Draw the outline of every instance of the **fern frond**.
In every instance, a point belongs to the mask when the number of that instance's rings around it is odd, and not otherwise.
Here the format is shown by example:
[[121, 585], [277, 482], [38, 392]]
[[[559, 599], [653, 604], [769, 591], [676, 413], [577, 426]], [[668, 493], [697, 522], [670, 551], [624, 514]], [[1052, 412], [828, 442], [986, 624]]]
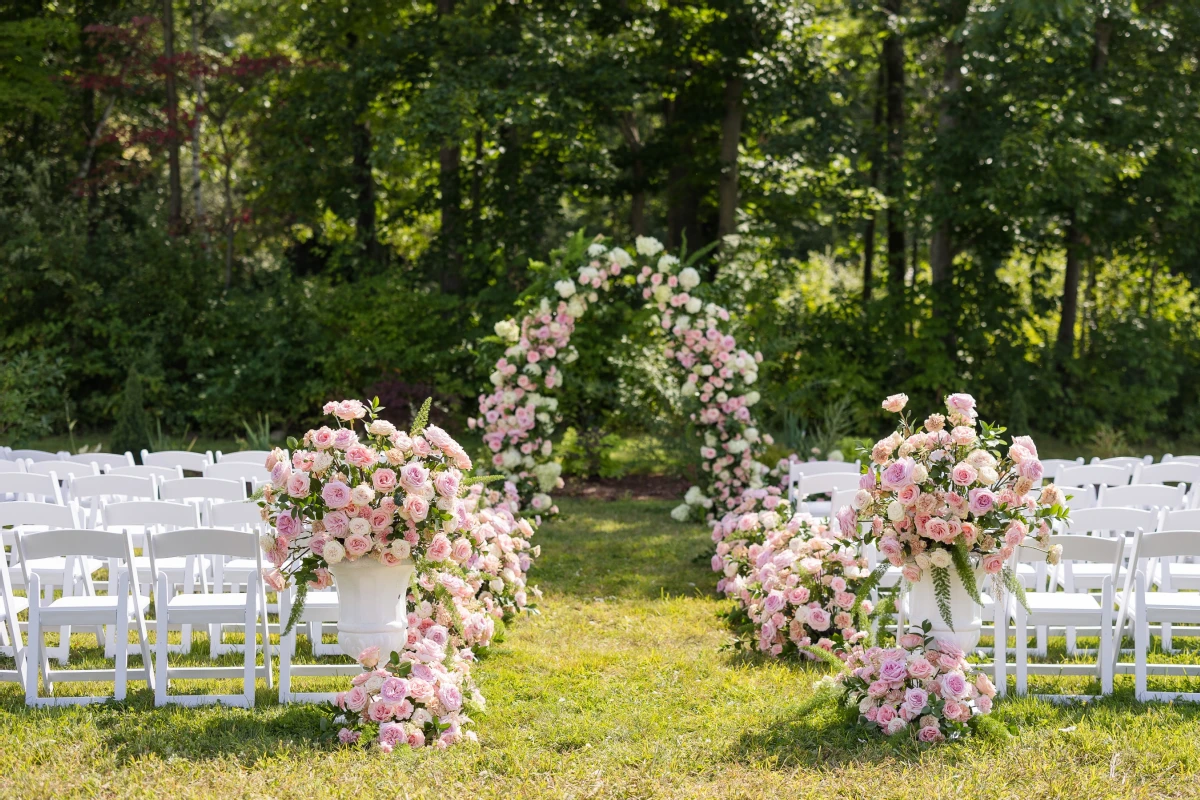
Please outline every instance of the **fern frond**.
[[951, 631], [954, 631], [950, 604], [951, 596], [951, 583], [949, 569], [934, 566], [930, 569], [934, 587], [936, 601], [943, 620]]
[[303, 579], [298, 579], [296, 589], [296, 593], [286, 625], [281, 635], [286, 635], [292, 631], [298, 622], [305, 608], [308, 589], [307, 580]]
[[505, 475], [481, 475], [479, 476], [473, 476], [465, 479], [460, 482], [460, 485], [464, 487], [482, 483], [485, 484], [500, 481], [505, 479]]
[[1029, 610], [1024, 588], [1013, 569], [1009, 566], [1005, 566], [1002, 572], [1002, 578], [1004, 586], [1017, 597], [1023, 608], [1027, 611]]
[[968, 594], [978, 605], [983, 605], [982, 600], [970, 562], [966, 544], [959, 539], [950, 550], [950, 553], [954, 567]]
[[811, 646], [798, 646], [798, 650], [806, 653], [840, 672], [846, 671], [846, 667], [844, 662], [831, 652], [819, 647]]
[[420, 435], [424, 430], [428, 422], [430, 407], [431, 409], [432, 397], [425, 400], [414, 419], [410, 433], [411, 438]]

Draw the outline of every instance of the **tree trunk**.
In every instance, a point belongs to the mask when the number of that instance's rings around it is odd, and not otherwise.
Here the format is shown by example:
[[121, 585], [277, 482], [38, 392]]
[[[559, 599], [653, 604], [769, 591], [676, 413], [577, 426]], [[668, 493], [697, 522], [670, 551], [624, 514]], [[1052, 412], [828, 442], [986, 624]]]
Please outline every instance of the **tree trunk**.
[[204, 241], [208, 241], [207, 221], [203, 201], [201, 163], [201, 141], [203, 120], [205, 111], [204, 84], [203, 71], [200, 67], [200, 20], [202, 0], [191, 0], [190, 6], [191, 28], [191, 48], [193, 56], [197, 59], [194, 77], [194, 116], [192, 130], [192, 185], [195, 219], [196, 224]]
[[484, 131], [482, 127], [476, 129], [474, 136], [474, 154], [470, 192], [471, 214], [471, 233], [473, 242], [479, 242], [482, 237], [482, 196], [484, 161]]
[[441, 198], [440, 239], [445, 260], [439, 279], [442, 292], [457, 293], [461, 288], [462, 255], [459, 240], [459, 224], [462, 211], [461, 182], [461, 145], [443, 146], [439, 151], [439, 186]]
[[736, 233], [736, 215], [738, 200], [738, 152], [744, 113], [742, 98], [744, 82], [742, 76], [733, 76], [726, 80], [723, 99], [724, 111], [721, 129], [720, 156], [720, 173], [718, 189], [718, 236], [722, 238]]
[[889, 32], [883, 44], [883, 58], [886, 75], [886, 147], [888, 156], [886, 189], [888, 204], [886, 215], [889, 285], [898, 292], [903, 289], [905, 277], [904, 203], [906, 194], [904, 170], [904, 137], [905, 115], [904, 100], [905, 86], [905, 56], [903, 35], [897, 29], [902, 8], [902, 0], [885, 0], [884, 7], [889, 16]]
[[667, 175], [667, 200], [668, 248], [679, 249], [686, 243], [689, 253], [702, 246], [698, 220], [699, 197], [693, 179], [691, 165], [694, 149], [693, 133], [681, 119], [681, 98], [677, 97], [664, 103], [664, 116], [667, 128], [676, 146], [674, 157]]
[[[882, 149], [880, 145], [884, 113], [883, 109], [886, 90], [886, 75], [881, 63], [878, 71], [873, 112], [870, 158], [871, 166], [869, 176], [869, 184], [872, 189], [879, 189], [880, 169], [882, 158]], [[874, 276], [874, 263], [876, 239], [877, 214], [873, 210], [867, 222], [864, 234], [863, 279], [863, 303], [865, 307], [872, 299]]]
[[645, 167], [642, 152], [644, 146], [634, 113], [626, 110], [619, 116], [618, 125], [624, 139], [631, 152], [632, 184], [631, 189], [630, 222], [631, 231], [635, 237], [645, 235], [645, 208], [646, 200]]
[[[372, 143], [370, 131], [366, 121], [361, 119], [354, 123], [351, 133], [353, 153], [353, 168], [357, 207], [356, 226], [357, 243], [360, 251], [367, 261], [382, 266], [384, 260], [382, 249], [379, 245], [377, 235], [376, 192], [370, 158], [372, 151]], [[360, 112], [365, 115], [366, 111], [365, 106]]]
[[1068, 216], [1068, 229], [1066, 239], [1066, 261], [1060, 322], [1056, 339], [1057, 348], [1063, 357], [1069, 357], [1073, 354], [1074, 334], [1078, 312], [1078, 299], [1082, 260], [1081, 251], [1083, 244], [1082, 232], [1076, 222], [1075, 215], [1072, 211]]
[[164, 41], [165, 78], [169, 183], [168, 206], [168, 227], [173, 232], [178, 231], [182, 222], [182, 196], [180, 150], [180, 140], [178, 128], [178, 98], [176, 85], [174, 39], [173, 0], [163, 0], [163, 18], [162, 22]]
[[[952, 29], [943, 48], [944, 63], [937, 131], [938, 145], [947, 146], [958, 123], [954, 105], [956, 98], [962, 87], [961, 63], [963, 50], [962, 42], [954, 35], [958, 32]], [[944, 175], [938, 174], [934, 182], [934, 192], [940, 209], [931, 242], [929, 256], [932, 284], [936, 285], [952, 280], [955, 249], [952, 237], [952, 220], [948, 207], [950, 203]], [[951, 10], [951, 24], [956, 28], [963, 22], [969, 5], [964, 2], [957, 2]]]

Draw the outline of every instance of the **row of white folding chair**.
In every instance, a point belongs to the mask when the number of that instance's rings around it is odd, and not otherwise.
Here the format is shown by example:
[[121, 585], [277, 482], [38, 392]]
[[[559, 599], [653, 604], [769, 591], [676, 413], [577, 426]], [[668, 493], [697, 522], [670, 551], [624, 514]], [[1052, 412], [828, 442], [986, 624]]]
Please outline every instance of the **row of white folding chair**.
[[1153, 484], [1176, 483], [1186, 484], [1194, 488], [1200, 481], [1200, 463], [1191, 463], [1184, 461], [1171, 461], [1157, 464], [1145, 465], [1139, 465], [1134, 471], [1131, 484]]
[[215, 463], [252, 463], [264, 465], [267, 459], [271, 455], [272, 450], [246, 450], [227, 453], [223, 453], [218, 450], [215, 454]]
[[[158, 571], [159, 560], [213, 557], [261, 558], [257, 540], [243, 531], [197, 528], [153, 533], [150, 537], [151, 574], [158, 574], [155, 624], [157, 663], [151, 658], [145, 616], [151, 600], [140, 593], [141, 579], [131, 537], [127, 532], [69, 529], [17, 534], [17, 544], [24, 562], [49, 557], [109, 558], [110, 570], [117, 575], [115, 594], [55, 600], [44, 607], [31, 608], [24, 676], [28, 704], [88, 702], [107, 698], [41, 698], [37, 686], [39, 667], [48, 694], [52, 695], [54, 682], [65, 680], [96, 680], [113, 674], [115, 698], [123, 699], [127, 678], [128, 625], [132, 617], [137, 621], [144, 666], [138, 673], [154, 689], [156, 706], [171, 702], [193, 705], [208, 702], [253, 706], [255, 676], [265, 676], [269, 689], [274, 684], [270, 664], [270, 642], [266, 627], [265, 595], [256, 573], [244, 593], [213, 593], [173, 595], [167, 575]], [[168, 661], [168, 628], [174, 626], [201, 624], [215, 625], [236, 620], [246, 632], [243, 668], [210, 667], [170, 668]], [[70, 670], [50, 671], [41, 638], [47, 625], [73, 625], [115, 626], [116, 671]], [[167, 695], [170, 679], [211, 679], [238, 677], [243, 678], [243, 695]], [[254, 641], [261, 629], [265, 666], [257, 668]], [[36, 587], [37, 574], [32, 572], [28, 580]]]
[[1169, 454], [1164, 454], [1160, 460], [1160, 463], [1179, 462], [1195, 464], [1200, 466], [1200, 455], [1188, 455], [1176, 456]]
[[34, 449], [12, 449], [7, 449], [4, 457], [6, 460], [19, 461], [34, 460], [32, 461], [59, 460], [69, 457], [68, 451], [59, 451], [53, 452]]
[[203, 472], [203, 477], [240, 481], [244, 483], [249, 483], [253, 487], [269, 482], [271, 478], [270, 471], [265, 468], [265, 462], [258, 462], [230, 460], [228, 461], [219, 461], [206, 467]]
[[798, 507], [798, 500], [802, 499], [797, 494], [801, 478], [805, 476], [812, 477], [833, 474], [851, 474], [857, 476], [860, 472], [860, 462], [832, 461], [796, 461], [789, 461], [789, 469], [787, 487], [788, 499], [794, 509]]
[[153, 452], [143, 449], [141, 453], [141, 461], [142, 465], [172, 468], [178, 468], [188, 471], [202, 473], [205, 467], [215, 462], [211, 451], [197, 452], [180, 450], [162, 451]]

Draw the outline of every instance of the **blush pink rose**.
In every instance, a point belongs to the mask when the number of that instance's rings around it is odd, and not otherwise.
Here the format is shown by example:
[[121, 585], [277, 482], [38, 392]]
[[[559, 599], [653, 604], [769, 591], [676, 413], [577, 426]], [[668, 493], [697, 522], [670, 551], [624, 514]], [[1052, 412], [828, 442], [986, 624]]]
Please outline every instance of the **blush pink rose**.
[[1003, 570], [1004, 564], [1004, 558], [998, 554], [994, 553], [986, 556], [982, 559], [982, 566], [986, 574], [994, 575], [999, 573]]
[[968, 508], [971, 513], [977, 516], [989, 513], [993, 509], [996, 499], [996, 495], [991, 491], [985, 488], [976, 488], [969, 491], [969, 503]]
[[422, 522], [427, 518], [429, 511], [429, 503], [422, 496], [410, 494], [405, 497], [402, 506], [405, 512], [413, 522]]
[[356, 713], [360, 712], [366, 707], [369, 700], [369, 696], [366, 690], [361, 686], [355, 686], [345, 693], [344, 701], [346, 709]]
[[438, 533], [432, 540], [427, 548], [426, 557], [431, 561], [437, 562], [442, 561], [449, 557], [452, 551], [452, 546], [448, 538], [444, 534]]
[[952, 468], [951, 477], [954, 483], [960, 486], [968, 486], [976, 480], [978, 476], [977, 470], [972, 466], [965, 462], [960, 462]]
[[361, 534], [352, 534], [344, 540], [343, 545], [348, 556], [353, 559], [365, 555], [373, 546], [369, 537]]
[[333, 447], [335, 435], [333, 431], [327, 426], [323, 426], [320, 428], [312, 431], [310, 438], [313, 446], [321, 450], [327, 450]]
[[344, 507], [350, 503], [351, 495], [351, 491], [348, 485], [341, 481], [334, 480], [326, 483], [322, 490], [322, 498], [329, 507], [335, 509], [339, 509]]
[[347, 449], [358, 441], [357, 433], [351, 429], [347, 428], [339, 428], [334, 435], [334, 445], [337, 449], [345, 451]]
[[344, 511], [332, 511], [324, 516], [322, 521], [327, 532], [336, 537], [341, 538], [347, 534], [349, 529], [349, 519], [347, 515]]
[[307, 472], [298, 471], [292, 473], [288, 479], [287, 486], [287, 491], [290, 496], [296, 498], [302, 498], [308, 496], [310, 489], [310, 478]]
[[1029, 480], [1034, 481], [1041, 480], [1044, 474], [1044, 468], [1041, 461], [1036, 458], [1027, 458], [1017, 464], [1017, 471], [1020, 476]]
[[971, 395], [964, 393], [957, 393], [949, 395], [946, 399], [946, 406], [949, 411], [956, 413], [973, 420], [976, 418], [976, 401]]
[[931, 726], [920, 727], [917, 736], [918, 740], [924, 743], [933, 743], [941, 741], [945, 738], [938, 728]]
[[887, 411], [893, 413], [898, 413], [904, 409], [908, 401], [908, 395], [901, 393], [888, 396], [882, 403], [882, 408]]
[[385, 493], [390, 493], [394, 491], [398, 484], [397, 476], [394, 470], [385, 467], [376, 470], [372, 475], [372, 485], [378, 492]]

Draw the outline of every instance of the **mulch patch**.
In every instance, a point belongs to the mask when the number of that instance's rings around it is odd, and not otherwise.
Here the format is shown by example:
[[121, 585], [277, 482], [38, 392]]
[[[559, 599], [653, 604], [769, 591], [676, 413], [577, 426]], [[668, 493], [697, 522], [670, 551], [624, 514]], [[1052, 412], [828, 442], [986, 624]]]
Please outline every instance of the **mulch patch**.
[[640, 475], [615, 478], [582, 479], [571, 477], [565, 478], [565, 488], [561, 491], [562, 495], [609, 501], [625, 499], [640, 500], [654, 500], [663, 499], [678, 500], [685, 494], [691, 484], [687, 478], [664, 476], [647, 476]]

